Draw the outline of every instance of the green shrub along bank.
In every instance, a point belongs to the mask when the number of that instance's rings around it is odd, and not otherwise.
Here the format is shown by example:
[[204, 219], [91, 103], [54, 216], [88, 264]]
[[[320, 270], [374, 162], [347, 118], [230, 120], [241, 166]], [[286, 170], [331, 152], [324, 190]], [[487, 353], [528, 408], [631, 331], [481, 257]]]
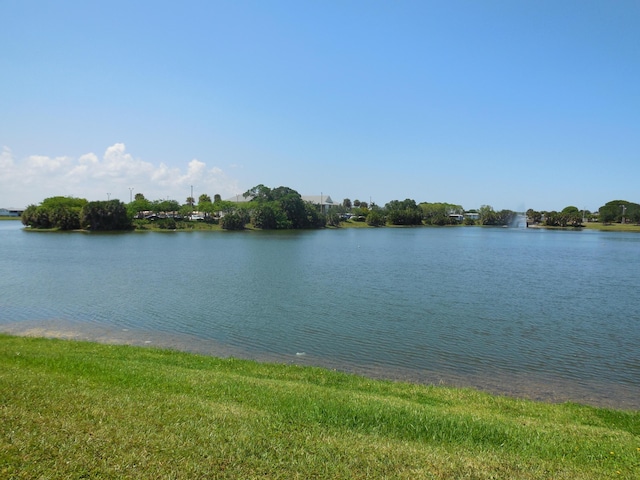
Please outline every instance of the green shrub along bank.
[[572, 404], [550, 404], [493, 396], [473, 390], [377, 381], [324, 369], [209, 357], [166, 350], [0, 335], [0, 479], [62, 478], [426, 478], [475, 478], [568, 479], [637, 478], [640, 471], [640, 413], [602, 409]]

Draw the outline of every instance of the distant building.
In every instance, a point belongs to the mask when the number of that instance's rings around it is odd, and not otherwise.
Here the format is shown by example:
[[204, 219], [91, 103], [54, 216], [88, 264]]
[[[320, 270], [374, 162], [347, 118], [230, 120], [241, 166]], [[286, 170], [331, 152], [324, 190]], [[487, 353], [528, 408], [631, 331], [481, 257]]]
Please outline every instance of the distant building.
[[0, 216], [16, 217], [20, 217], [25, 209], [7, 208], [0, 208]]
[[239, 194], [232, 197], [225, 199], [225, 201], [227, 201], [237, 203], [243, 203], [251, 201], [252, 197], [244, 197], [243, 194]]
[[311, 203], [320, 207], [321, 213], [326, 214], [330, 208], [336, 205], [333, 201], [329, 195], [301, 195], [303, 200]]

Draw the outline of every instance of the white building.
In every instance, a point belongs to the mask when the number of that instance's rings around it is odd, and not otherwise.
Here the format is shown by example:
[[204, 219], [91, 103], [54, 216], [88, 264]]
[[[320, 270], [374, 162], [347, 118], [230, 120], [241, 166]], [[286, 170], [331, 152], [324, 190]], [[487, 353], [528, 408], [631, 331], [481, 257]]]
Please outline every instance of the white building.
[[311, 203], [320, 207], [321, 213], [326, 214], [331, 207], [335, 206], [334, 202], [329, 195], [301, 195], [303, 200]]
[[24, 210], [25, 209], [9, 208], [0, 208], [0, 216], [19, 217], [21, 216]]

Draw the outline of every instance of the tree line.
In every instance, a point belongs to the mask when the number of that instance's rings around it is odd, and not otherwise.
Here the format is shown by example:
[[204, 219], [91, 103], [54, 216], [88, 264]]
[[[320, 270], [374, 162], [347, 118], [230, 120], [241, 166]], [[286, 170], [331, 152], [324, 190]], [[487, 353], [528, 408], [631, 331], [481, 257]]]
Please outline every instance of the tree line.
[[74, 230], [81, 229], [99, 231], [128, 230], [132, 228], [131, 218], [125, 205], [118, 200], [98, 201], [89, 202], [85, 199], [70, 197], [55, 196], [45, 199], [39, 206], [31, 205], [26, 208], [21, 217], [22, 223], [33, 228], [47, 229]]
[[[187, 228], [189, 219], [218, 224], [225, 230], [243, 230], [247, 225], [264, 230], [321, 228], [327, 226], [339, 226], [343, 221], [364, 222], [371, 226], [398, 225], [452, 225], [456, 224], [477, 225], [511, 225], [519, 214], [511, 210], [494, 210], [490, 205], [483, 205], [477, 210], [465, 210], [461, 205], [439, 202], [431, 203], [427, 202], [417, 203], [413, 199], [393, 200], [381, 207], [375, 204], [345, 198], [341, 204], [333, 205], [325, 214], [320, 206], [304, 201], [298, 192], [288, 187], [270, 188], [261, 183], [242, 194], [242, 202], [223, 200], [217, 193], [213, 198], [203, 193], [197, 200], [188, 196], [184, 205], [175, 200], [147, 200], [142, 193], [137, 193], [132, 201], [126, 204], [119, 200], [89, 201], [80, 198], [56, 196], [45, 199], [40, 205], [31, 205], [23, 212], [22, 223], [33, 228], [68, 230], [84, 229], [93, 231], [126, 230], [142, 226], [153, 221], [158, 227], [170, 229]], [[584, 220], [640, 224], [640, 205], [622, 199], [605, 203], [596, 214], [570, 205], [559, 212], [526, 210], [527, 222], [551, 226], [580, 226]]]
[[618, 223], [627, 223], [640, 224], [640, 204], [635, 203], [624, 200], [612, 200], [599, 208], [597, 212], [592, 212], [585, 209], [581, 210], [574, 206], [568, 206], [560, 211], [536, 211], [532, 209], [527, 210], [526, 214], [528, 221], [537, 224], [556, 227], [579, 227], [585, 222], [590, 222], [597, 221], [605, 224]]

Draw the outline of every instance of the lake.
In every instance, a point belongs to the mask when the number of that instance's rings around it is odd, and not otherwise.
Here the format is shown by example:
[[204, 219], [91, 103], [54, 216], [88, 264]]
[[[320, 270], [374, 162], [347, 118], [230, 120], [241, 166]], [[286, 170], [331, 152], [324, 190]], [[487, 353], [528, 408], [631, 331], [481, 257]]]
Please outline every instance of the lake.
[[347, 229], [292, 232], [144, 232], [113, 234], [27, 232], [17, 220], [0, 223], [0, 331], [173, 348], [207, 354], [319, 366], [381, 378], [481, 388], [490, 392], [549, 401], [575, 401], [594, 405], [630, 409], [640, 409], [640, 235], [634, 233], [474, 227]]

